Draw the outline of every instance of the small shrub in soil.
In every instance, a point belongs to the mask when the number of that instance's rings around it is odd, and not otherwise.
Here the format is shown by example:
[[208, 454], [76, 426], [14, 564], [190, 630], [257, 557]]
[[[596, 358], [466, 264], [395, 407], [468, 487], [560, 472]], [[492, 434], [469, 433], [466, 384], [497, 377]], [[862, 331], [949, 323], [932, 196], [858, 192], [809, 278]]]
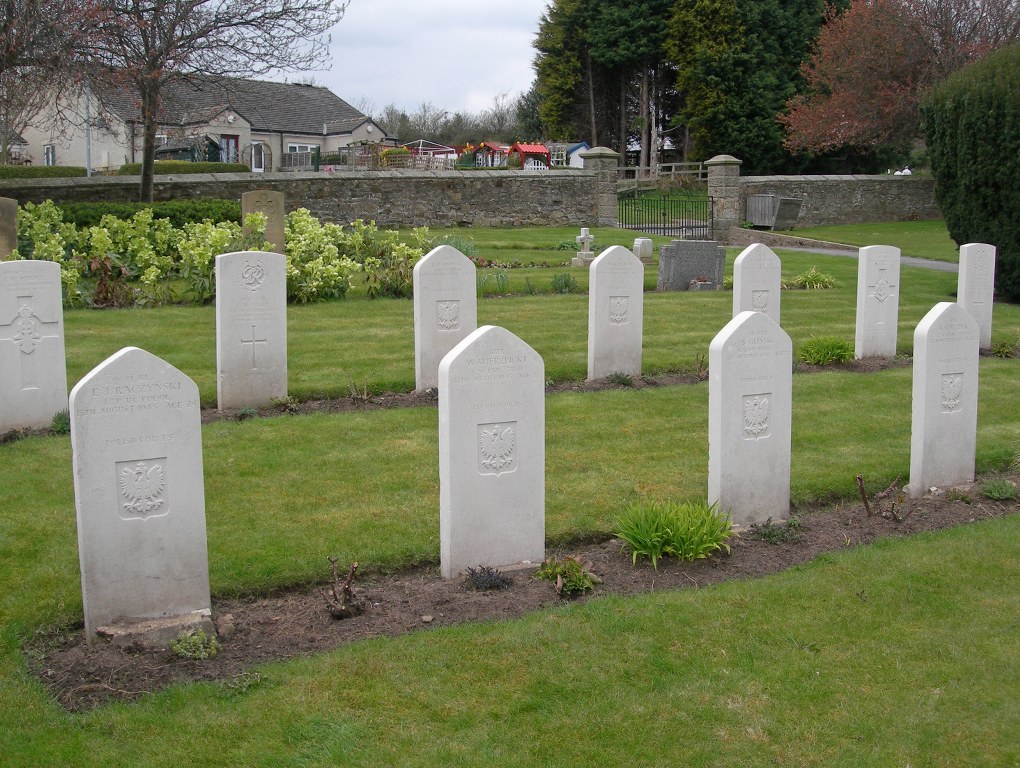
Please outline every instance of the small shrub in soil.
[[732, 534], [729, 514], [720, 512], [716, 504], [708, 505], [703, 502], [648, 502], [630, 505], [616, 521], [616, 533], [631, 551], [633, 564], [640, 556], [648, 557], [656, 569], [659, 558], [671, 556], [686, 562], [706, 558], [719, 551], [731, 551], [726, 541]]
[[593, 589], [596, 584], [601, 583], [601, 579], [592, 571], [593, 565], [590, 561], [567, 555], [559, 560], [554, 556], [547, 558], [535, 573], [535, 577], [553, 582], [557, 594], [563, 597], [573, 597]]
[[854, 356], [854, 348], [852, 344], [843, 338], [825, 336], [827, 337], [812, 337], [806, 340], [798, 350], [797, 356], [799, 360], [805, 363], [815, 365], [827, 365], [835, 363], [845, 363], [851, 361]]
[[982, 483], [981, 487], [981, 491], [984, 496], [990, 499], [999, 501], [1012, 500], [1017, 498], [1017, 488], [1012, 482], [1004, 478], [996, 478]]
[[464, 584], [466, 589], [478, 591], [492, 591], [509, 589], [513, 581], [511, 577], [492, 567], [480, 565], [477, 569], [469, 567], [466, 573]]
[[170, 649], [176, 655], [182, 658], [196, 660], [202, 660], [214, 658], [220, 650], [220, 644], [215, 636], [208, 636], [201, 628], [190, 632], [183, 633], [176, 639], [170, 641]]
[[751, 525], [748, 532], [749, 535], [770, 544], [795, 543], [803, 539], [803, 526], [796, 517], [792, 517], [784, 523], [773, 523], [771, 518], [767, 519], [765, 523], [759, 523]]

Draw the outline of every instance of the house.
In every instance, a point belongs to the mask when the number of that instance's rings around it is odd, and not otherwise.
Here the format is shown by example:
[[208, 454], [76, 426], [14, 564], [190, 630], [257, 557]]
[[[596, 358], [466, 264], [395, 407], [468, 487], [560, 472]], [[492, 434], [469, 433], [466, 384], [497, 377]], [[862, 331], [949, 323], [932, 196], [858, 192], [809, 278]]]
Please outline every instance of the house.
[[588, 142], [583, 141], [579, 142], [549, 142], [546, 145], [551, 155], [551, 162], [553, 167], [575, 167], [579, 168], [583, 167], [583, 160], [580, 156], [580, 153], [591, 148]]
[[[163, 109], [157, 133], [157, 157], [245, 163], [255, 172], [276, 171], [311, 166], [312, 152], [329, 153], [354, 144], [391, 142], [377, 123], [324, 87], [305, 84], [194, 76], [168, 85], [163, 91]], [[63, 112], [85, 117], [91, 128], [86, 138], [85, 119], [40, 130], [30, 127], [23, 132], [30, 154], [48, 165], [86, 166], [87, 151], [95, 170], [113, 170], [126, 163], [141, 162], [143, 133], [139, 99], [124, 86], [104, 85], [63, 106]], [[42, 119], [37, 124], [46, 126], [55, 121]]]
[[0, 159], [0, 163], [15, 165], [32, 164], [27, 144], [21, 135], [6, 125], [0, 123]]
[[475, 165], [478, 167], [497, 167], [505, 165], [509, 150], [508, 146], [490, 142], [482, 141], [473, 151], [475, 158]]
[[511, 156], [515, 154], [520, 158], [521, 164], [521, 168], [528, 170], [546, 170], [551, 166], [550, 157], [550, 152], [543, 144], [532, 144], [517, 142], [511, 146], [509, 152]]

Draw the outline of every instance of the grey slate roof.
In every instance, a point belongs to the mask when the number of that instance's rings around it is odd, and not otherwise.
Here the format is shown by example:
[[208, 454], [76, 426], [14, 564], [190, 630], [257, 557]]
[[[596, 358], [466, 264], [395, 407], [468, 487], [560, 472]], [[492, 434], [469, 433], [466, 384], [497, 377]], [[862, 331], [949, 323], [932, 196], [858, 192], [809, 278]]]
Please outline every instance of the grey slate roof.
[[[161, 125], [190, 125], [206, 123], [225, 109], [233, 110], [248, 122], [253, 130], [323, 135], [324, 123], [329, 134], [347, 133], [370, 118], [324, 87], [292, 83], [192, 76], [186, 81], [173, 82], [166, 87], [163, 94], [163, 113], [159, 120]], [[127, 121], [141, 121], [139, 98], [125, 87], [105, 85], [97, 88], [98, 97], [105, 107]]]

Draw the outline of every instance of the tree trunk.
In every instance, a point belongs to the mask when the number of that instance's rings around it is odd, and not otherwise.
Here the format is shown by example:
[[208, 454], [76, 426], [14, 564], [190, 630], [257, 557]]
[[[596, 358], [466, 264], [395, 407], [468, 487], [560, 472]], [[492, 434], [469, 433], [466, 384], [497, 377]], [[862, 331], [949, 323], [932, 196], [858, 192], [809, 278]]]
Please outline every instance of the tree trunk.
[[640, 122], [640, 157], [639, 162], [641, 177], [648, 177], [649, 157], [649, 76], [647, 68], [642, 68], [640, 79], [640, 104], [639, 108]]
[[653, 69], [651, 76], [651, 89], [652, 97], [648, 114], [649, 118], [649, 166], [654, 170], [660, 161], [659, 152], [659, 134], [658, 129], [660, 117], [659, 112], [659, 106], [661, 102], [660, 94], [658, 84], [659, 79]]
[[598, 146], [598, 138], [595, 103], [595, 92], [591, 56], [586, 54], [587, 73], [588, 77], [589, 105], [589, 113], [592, 142], [592, 146]]
[[624, 159], [624, 163], [626, 166], [627, 136], [627, 80], [621, 73], [620, 80], [619, 126], [619, 136], [618, 151]]
[[140, 83], [141, 102], [143, 122], [143, 139], [141, 181], [139, 196], [140, 202], [152, 202], [154, 194], [154, 167], [160, 84], [148, 77], [144, 77]]

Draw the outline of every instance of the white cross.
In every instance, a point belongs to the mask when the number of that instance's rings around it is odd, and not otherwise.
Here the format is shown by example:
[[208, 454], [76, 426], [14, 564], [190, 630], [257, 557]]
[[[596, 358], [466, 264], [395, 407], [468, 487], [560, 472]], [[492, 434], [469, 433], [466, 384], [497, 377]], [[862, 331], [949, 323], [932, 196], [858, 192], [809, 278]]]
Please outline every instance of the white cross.
[[589, 233], [589, 228], [581, 228], [581, 234], [575, 238], [576, 242], [580, 245], [582, 253], [591, 253], [590, 246], [594, 240], [594, 236]]
[[260, 343], [267, 344], [267, 338], [258, 339], [255, 335], [255, 325], [251, 325], [251, 338], [246, 340], [242, 336], [241, 345], [251, 345], [252, 357], [252, 370], [257, 370], [256, 357], [256, 345]]
[[0, 323], [0, 328], [9, 328], [8, 336], [0, 336], [0, 341], [11, 341], [19, 348], [22, 378], [22, 390], [38, 389], [40, 385], [36, 384], [36, 363], [37, 355], [33, 354], [45, 338], [59, 338], [58, 332], [44, 333], [47, 329], [53, 329], [60, 324], [56, 321], [45, 322], [37, 316], [32, 308], [34, 296], [18, 296], [17, 303], [19, 308], [15, 317], [6, 323]]

